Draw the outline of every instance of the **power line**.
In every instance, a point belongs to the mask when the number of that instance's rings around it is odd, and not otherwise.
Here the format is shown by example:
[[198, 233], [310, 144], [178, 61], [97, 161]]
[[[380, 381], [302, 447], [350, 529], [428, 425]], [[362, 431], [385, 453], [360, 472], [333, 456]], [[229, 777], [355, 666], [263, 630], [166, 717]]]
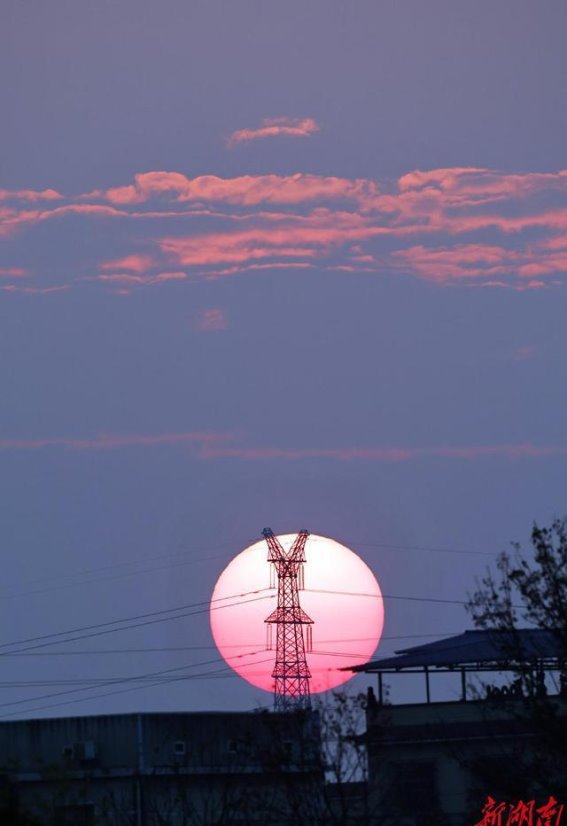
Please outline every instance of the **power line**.
[[[163, 565], [146, 568], [136, 571], [129, 571], [115, 575], [56, 585], [50, 587], [4, 594], [0, 593], [0, 599], [8, 599], [44, 593], [54, 590], [73, 588], [100, 582], [177, 567], [218, 559], [226, 558], [226, 554], [222, 553], [202, 557], [175, 561], [175, 558], [167, 555], [158, 555], [144, 558], [147, 560], [173, 558], [173, 562]], [[351, 547], [372, 547], [386, 550], [403, 551], [413, 551], [431, 553], [484, 556], [495, 557], [498, 552], [476, 550], [445, 547], [439, 547], [385, 543], [360, 542], [352, 540], [344, 543]], [[89, 574], [143, 563], [146, 560], [133, 560], [76, 572], [71, 574], [64, 574], [59, 577], [50, 577], [34, 580], [30, 584], [43, 582], [55, 579], [64, 578], [81, 577]], [[254, 540], [248, 540], [249, 544], [254, 544]]]
[[[209, 601], [203, 601], [173, 608], [133, 616], [117, 620], [85, 626], [67, 631], [33, 637], [0, 645], [0, 648], [8, 648], [29, 642], [37, 643], [10, 653], [22, 653], [26, 651], [55, 645], [59, 642], [66, 643], [159, 623], [183, 618], [259, 600], [274, 598], [275, 594], [272, 588], [262, 588], [255, 591], [245, 592], [241, 594], [224, 597]], [[465, 605], [467, 601], [461, 600], [395, 595], [383, 595], [383, 599], [390, 599], [443, 604]], [[378, 599], [377, 593], [365, 592], [355, 592], [325, 589], [305, 589], [306, 592], [348, 596], [360, 596]], [[211, 606], [210, 602], [222, 601], [250, 594], [256, 594], [265, 591], [272, 591], [272, 593], [249, 600], [243, 600], [221, 606]], [[122, 624], [132, 620], [156, 616], [160, 618], [147, 620], [143, 622], [133, 622], [127, 625]], [[88, 631], [101, 628], [106, 630], [94, 630], [90, 633], [68, 636], [82, 630]], [[192, 611], [181, 611], [185, 608], [192, 608], [200, 606], [207, 606], [198, 610]], [[170, 614], [178, 612], [176, 616], [163, 617], [162, 614]], [[108, 628], [120, 624], [120, 628]], [[40, 640], [51, 640], [45, 643]], [[0, 651], [0, 658], [4, 654]], [[66, 639], [54, 639], [63, 637]]]
[[[155, 679], [158, 675], [220, 663], [227, 662], [222, 656], [209, 660], [180, 666], [169, 669], [165, 669], [147, 674], [126, 676], [106, 677], [100, 678], [92, 677], [45, 680], [17, 680], [0, 682], [0, 688], [28, 687], [37, 686], [80, 686], [75, 691], [87, 690], [93, 688], [103, 687], [114, 683], [118, 684], [130, 681], [142, 682]], [[266, 653], [266, 648], [242, 654], [229, 658], [231, 661]], [[0, 705], [12, 705], [23, 704], [52, 695], [42, 695], [42, 697], [34, 697], [6, 703]], [[192, 678], [192, 674], [179, 677], [179, 679]], [[248, 664], [244, 663], [238, 667], [243, 668]], [[247, 665], [258, 665], [256, 661]], [[232, 668], [229, 662], [227, 667]], [[226, 664], [222, 670], [227, 669]]]
[[[36, 697], [1, 703], [0, 708], [24, 704], [38, 700], [67, 695], [99, 687], [132, 682], [159, 677], [188, 669], [219, 662], [223, 662], [223, 658], [215, 658], [215, 659], [194, 664], [188, 664], [139, 675], [135, 675], [128, 677], [114, 678], [110, 678], [100, 683], [98, 681], [89, 685], [71, 689], [61, 692], [57, 692]], [[234, 656], [234, 660], [247, 656], [256, 656], [264, 652], [264, 649], [259, 651]], [[250, 665], [256, 665], [260, 663], [256, 662]], [[228, 664], [225, 668], [232, 668]], [[268, 661], [272, 661], [271, 657]]]
[[[237, 676], [230, 664], [222, 668], [195, 674], [185, 675], [165, 676], [184, 670], [223, 661], [225, 659], [217, 658], [212, 660], [189, 664], [172, 668], [124, 678], [114, 678], [84, 685], [64, 691], [41, 695], [31, 698], [0, 704], [0, 708], [20, 705], [60, 696], [87, 691], [107, 685], [115, 685], [130, 682], [143, 683], [115, 691], [111, 691], [39, 706], [23, 710], [25, 714], [45, 709], [64, 706], [79, 702], [83, 702], [104, 697], [181, 681], [204, 679], [216, 679]], [[324, 656], [350, 657], [357, 658], [364, 656], [347, 652], [320, 652], [312, 652]], [[240, 668], [247, 668], [273, 662], [273, 657], [242, 664]], [[381, 639], [399, 639], [423, 637], [446, 636], [439, 634], [428, 634], [426, 635], [402, 635]], [[264, 653], [265, 649], [252, 652], [245, 652], [228, 659], [239, 659]], [[20, 712], [4, 713], [3, 718], [17, 716]], [[69, 684], [62, 680], [61, 684]]]
[[[9, 653], [21, 653], [30, 650], [47, 647], [62, 643], [66, 643], [132, 629], [201, 614], [226, 608], [267, 599], [274, 599], [274, 593], [263, 596], [212, 607], [207, 603], [207, 607], [198, 610], [179, 613], [175, 616], [165, 617], [161, 616], [157, 618], [134, 623], [117, 628], [109, 628], [75, 636], [62, 640], [52, 640], [31, 645], [26, 648], [21, 648]], [[98, 625], [86, 626], [94, 628], [106, 626], [120, 621], [115, 621], [111, 623], [102, 623]], [[60, 637], [74, 632], [60, 632], [54, 635], [45, 635]], [[12, 646], [20, 643], [7, 643], [3, 646]], [[42, 637], [35, 637], [30, 640], [42, 639]], [[162, 614], [167, 611], [160, 611], [155, 613]], [[206, 603], [195, 603], [200, 606]], [[153, 616], [151, 614], [139, 616]], [[172, 611], [180, 609], [168, 609]]]
[[[218, 647], [212, 643], [208, 645], [163, 647], [135, 648], [97, 649], [90, 649], [75, 651], [52, 651], [46, 652], [38, 651], [22, 652], [7, 652], [0, 654], [1, 657], [67, 656], [84, 656], [113, 654], [145, 654], [168, 653], [203, 650], [214, 650]], [[441, 633], [398, 635], [388, 635], [380, 637], [380, 642], [385, 641], [441, 637], [451, 636], [460, 633], [460, 630]], [[340, 638], [321, 640], [320, 643], [352, 642], [374, 641], [375, 637], [358, 637], [356, 638]], [[237, 644], [224, 645], [223, 648], [254, 648], [260, 643], [243, 643]]]
[[194, 564], [200, 562], [221, 558], [225, 558], [224, 554], [219, 555], [186, 560], [159, 566], [155, 566], [135, 571], [128, 571], [123, 573], [75, 582], [71, 582], [29, 591], [12, 592], [7, 594], [0, 594], [0, 599], [13, 599], [21, 597], [78, 587], [86, 585], [114, 580], [130, 576], [134, 576], [145, 573], [151, 573], [157, 571]]
[[[181, 678], [173, 677], [144, 685], [131, 686], [127, 688], [70, 700], [29, 708], [24, 711], [26, 714], [45, 709], [69, 705], [75, 703], [88, 701], [112, 695], [125, 693], [177, 681]], [[187, 675], [184, 679], [214, 679], [216, 675], [223, 676], [223, 672], [231, 671], [229, 667], [208, 672], [198, 675]], [[4, 714], [2, 718], [16, 716], [22, 712], [17, 711]], [[29, 699], [28, 702], [46, 698], [50, 695], [43, 695], [38, 697]], [[262, 660], [249, 665], [259, 665], [265, 662], [272, 662], [271, 658], [268, 660]], [[237, 676], [234, 674], [225, 674], [225, 676]]]
[[[4, 588], [0, 588], [0, 599], [8, 599], [74, 587], [145, 573], [220, 559], [226, 559], [226, 552], [211, 555], [178, 560], [172, 554], [162, 554], [126, 561], [61, 575], [45, 577], [30, 581], [29, 585], [38, 584], [55, 580], [81, 577], [91, 574], [123, 567], [138, 565], [157, 559], [171, 559], [175, 561], [164, 565], [151, 567], [136, 571], [131, 571], [111, 576], [55, 585], [51, 587], [14, 593], [3, 594]], [[247, 540], [248, 545], [253, 544], [255, 540]], [[228, 552], [233, 554], [235, 550], [231, 547]], [[185, 555], [190, 554], [192, 551], [184, 551]], [[217, 548], [208, 550], [220, 550]]]
[[[367, 592], [354, 592], [326, 589], [303, 589], [308, 592], [334, 595], [353, 596], [359, 596], [377, 599], [385, 599], [400, 600], [431, 603], [447, 604], [463, 606], [467, 605], [467, 600], [454, 600], [439, 598], [435, 598], [411, 596], [394, 595], [382, 594], [381, 597], [375, 593]], [[525, 606], [517, 605], [511, 605], [512, 608], [521, 609]]]
[[415, 551], [424, 552], [469, 555], [489, 556], [493, 557], [498, 555], [498, 552], [486, 551], [467, 549], [445, 548], [426, 546], [402, 545], [387, 543], [379, 543], [357, 542], [352, 541], [352, 545], [363, 547], [373, 547], [383, 549]]
[[0, 644], [0, 648], [32, 642], [80, 632], [145, 618], [179, 611], [211, 604], [210, 603], [227, 600], [259, 593], [268, 590], [272, 590], [269, 588], [261, 588], [254, 591], [250, 591], [198, 602], [185, 604], [173, 608], [163, 609], [156, 611], [139, 614], [101, 623], [78, 627], [65, 631], [42, 635], [18, 640], [11, 643]]
[[[30, 581], [28, 584], [32, 585], [55, 580], [81, 576], [133, 565], [139, 565], [153, 560], [162, 559], [171, 559], [175, 557], [171, 554], [158, 554], [119, 562], [115, 562], [109, 565], [99, 566], [80, 571], [59, 575], [43, 577]], [[191, 559], [189, 562], [196, 562], [207, 561], [211, 559], [221, 558], [225, 557], [225, 553], [219, 553], [214, 555]], [[226, 549], [217, 548], [202, 549], [200, 550], [220, 551]], [[191, 553], [186, 550], [185, 553]]]
[[[46, 680], [22, 680], [0, 681], [0, 688], [13, 688], [17, 687], [71, 685], [84, 686], [88, 688], [107, 685], [110, 680], [118, 682], [125, 680], [134, 679], [142, 681], [155, 678], [155, 673], [150, 675], [142, 675], [134, 677], [98, 678], [89, 677]], [[236, 660], [268, 652], [270, 649], [264, 648], [255, 651], [242, 653], [228, 658], [224, 657], [184, 666], [179, 668], [192, 668], [224, 661], [232, 668], [229, 661]], [[308, 653], [321, 656], [362, 659], [366, 659], [368, 655], [351, 652], [324, 651], [315, 650]], [[275, 656], [271, 656], [266, 662], [273, 662]], [[32, 702], [28, 699], [19, 702]], [[255, 662], [248, 665], [256, 665], [260, 663]], [[247, 665], [243, 663], [242, 667]]]
[[[103, 697], [180, 681], [184, 681], [196, 679], [212, 679], [221, 676], [237, 676], [230, 665], [224, 667], [199, 674], [166, 676], [179, 671], [224, 661], [218, 657], [218, 659], [201, 662], [124, 678], [117, 678], [95, 682], [64, 691], [41, 695], [31, 698], [0, 704], [0, 708], [24, 704], [90, 690], [108, 685], [116, 685], [129, 682], [152, 681], [139, 685], [132, 686], [116, 691], [106, 692], [88, 696], [30, 708], [23, 710], [26, 714], [36, 711], [97, 699]], [[273, 656], [268, 658], [248, 663], [242, 663], [241, 668], [253, 667], [274, 661]], [[312, 652], [332, 656], [352, 656], [356, 658], [363, 655], [350, 654], [346, 655], [339, 652]], [[265, 652], [264, 648], [263, 650], [241, 654], [229, 659], [239, 659], [246, 656], [256, 656]], [[17, 716], [20, 712], [3, 714], [3, 718]]]
[[[439, 598], [434, 598], [407, 596], [382, 594], [382, 599], [389, 599], [413, 601], [446, 604], [465, 605], [467, 601], [459, 600], [451, 600]], [[309, 589], [305, 588], [306, 592], [334, 595], [351, 596], [359, 596], [380, 599], [380, 596], [375, 593], [367, 592], [354, 592], [326, 589]]]
[[[17, 640], [9, 643], [0, 644], [1, 649], [10, 648], [14, 646], [37, 642], [42, 644], [29, 646], [30, 650], [57, 644], [57, 638], [67, 638], [58, 640], [65, 643], [105, 634], [126, 630], [160, 622], [178, 619], [203, 613], [225, 607], [232, 607], [237, 604], [242, 604], [260, 599], [269, 599], [275, 596], [275, 590], [267, 587], [250, 591], [209, 600], [186, 604], [172, 608], [135, 615], [119, 619], [79, 627], [64, 631]], [[449, 600], [445, 599], [396, 595], [382, 595], [386, 599], [392, 599], [462, 605], [467, 603], [462, 600]], [[355, 592], [325, 589], [305, 589], [306, 592], [350, 596], [360, 596], [378, 599], [377, 593], [365, 592]], [[223, 606], [211, 606], [211, 603], [224, 601], [250, 595], [258, 594], [266, 591], [271, 591], [271, 593], [255, 599], [242, 601]], [[174, 613], [178, 615], [159, 619], [153, 619], [147, 622], [132, 622], [151, 617], [156, 617]], [[83, 631], [96, 631], [96, 633], [88, 633], [73, 637], [68, 636]], [[204, 609], [188, 612], [184, 609], [200, 608]], [[19, 653], [29, 649], [18, 649], [15, 653]], [[118, 628], [108, 628], [117, 625], [123, 626]], [[97, 630], [103, 628], [108, 629], [104, 631]], [[44, 640], [51, 640], [51, 642], [41, 642]], [[130, 621], [131, 625], [123, 625]]]

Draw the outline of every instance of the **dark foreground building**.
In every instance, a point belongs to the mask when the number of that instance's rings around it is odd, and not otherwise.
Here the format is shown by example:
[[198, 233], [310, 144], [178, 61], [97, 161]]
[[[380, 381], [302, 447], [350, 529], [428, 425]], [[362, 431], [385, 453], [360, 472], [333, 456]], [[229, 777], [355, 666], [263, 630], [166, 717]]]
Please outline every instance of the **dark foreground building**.
[[[367, 693], [365, 732], [344, 725], [339, 697], [337, 715], [305, 711], [290, 713], [254, 712], [132, 714], [0, 722], [0, 826], [275, 826], [472, 826], [477, 823], [567, 826], [567, 810], [559, 810], [567, 801], [567, 659], [552, 632], [525, 629], [512, 641], [492, 632], [474, 631], [399, 652], [396, 656], [351, 668], [377, 676], [377, 690]], [[387, 699], [384, 682], [395, 674], [418, 674], [423, 681], [425, 702], [398, 704]], [[345, 745], [355, 757], [354, 771], [338, 773], [330, 784], [332, 759]], [[509, 820], [514, 805], [533, 801], [532, 820]], [[435, 700], [440, 679], [453, 681], [453, 699]], [[502, 809], [484, 821], [482, 809], [490, 795]], [[553, 798], [558, 802], [538, 821], [535, 809]]]
[[280, 824], [299, 823], [293, 812], [305, 800], [316, 799], [323, 787], [318, 714], [230, 713], [216, 713], [151, 713], [30, 720], [0, 723], [0, 821], [1, 825], [32, 824], [51, 826], [177, 826], [225, 824]]
[[[377, 675], [377, 692], [369, 691], [367, 707], [367, 730], [364, 737], [368, 754], [368, 793], [372, 802], [372, 825], [387, 826], [471, 826], [476, 823], [567, 826], [567, 796], [567, 667], [560, 638], [550, 630], [524, 629], [511, 636], [502, 632], [474, 631], [398, 652], [395, 656], [352, 667], [354, 671]], [[421, 674], [426, 702], [399, 704], [387, 700], [384, 680], [400, 674]], [[453, 682], [453, 700], [434, 701], [440, 680]], [[552, 796], [557, 802], [548, 808], [549, 818], [538, 819], [536, 808], [547, 803]], [[483, 820], [482, 809], [490, 795], [495, 801], [493, 816]], [[515, 804], [526, 804], [524, 814], [518, 807], [515, 819], [508, 820]]]

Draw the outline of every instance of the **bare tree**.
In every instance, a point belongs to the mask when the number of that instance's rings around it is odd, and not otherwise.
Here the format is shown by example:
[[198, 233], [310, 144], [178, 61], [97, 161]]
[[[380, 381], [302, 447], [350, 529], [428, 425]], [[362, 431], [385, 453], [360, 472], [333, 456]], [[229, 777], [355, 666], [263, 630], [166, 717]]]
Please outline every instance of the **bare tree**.
[[[498, 640], [515, 668], [514, 703], [509, 703], [527, 728], [523, 746], [517, 742], [501, 756], [500, 783], [507, 783], [510, 789], [522, 788], [522, 794], [547, 795], [552, 785], [555, 796], [567, 797], [567, 705], [565, 701], [566, 674], [546, 675], [541, 665], [534, 670], [522, 664], [525, 659], [519, 630], [528, 627], [545, 630], [552, 641], [559, 662], [567, 663], [567, 517], [553, 520], [550, 527], [533, 526], [531, 537], [532, 553], [526, 556], [515, 542], [512, 553], [504, 552], [498, 558], [496, 572], [489, 569], [470, 598], [467, 607], [477, 628], [498, 632]], [[494, 773], [494, 767], [486, 767]]]

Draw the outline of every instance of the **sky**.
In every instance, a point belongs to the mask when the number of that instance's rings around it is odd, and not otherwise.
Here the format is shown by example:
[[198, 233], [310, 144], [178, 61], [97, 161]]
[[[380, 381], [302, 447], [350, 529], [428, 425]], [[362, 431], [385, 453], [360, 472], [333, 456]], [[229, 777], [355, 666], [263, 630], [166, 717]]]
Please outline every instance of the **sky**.
[[[359, 554], [377, 578], [385, 598], [385, 628], [377, 656], [471, 627], [462, 603], [498, 553], [516, 539], [527, 547], [531, 526], [565, 514], [567, 369], [566, 50], [567, 9], [563, 0], [427, 0], [285, 0], [159, 0], [3, 0], [0, 34], [0, 460], [1, 631], [4, 660], [0, 718], [153, 710], [250, 709], [271, 704], [271, 696], [227, 672], [211, 636], [207, 605], [221, 571], [268, 526], [280, 534], [306, 529], [341, 542]], [[370, 678], [353, 680], [353, 690], [364, 690]]]

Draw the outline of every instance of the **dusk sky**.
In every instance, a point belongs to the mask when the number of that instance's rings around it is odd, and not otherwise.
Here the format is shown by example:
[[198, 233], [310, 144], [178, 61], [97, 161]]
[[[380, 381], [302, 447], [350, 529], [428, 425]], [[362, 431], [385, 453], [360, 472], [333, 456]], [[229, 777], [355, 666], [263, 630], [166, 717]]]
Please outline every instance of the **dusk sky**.
[[[251, 709], [272, 699], [226, 670], [211, 636], [207, 605], [218, 577], [232, 558], [270, 526], [277, 534], [307, 529], [352, 547], [372, 569], [385, 595], [385, 628], [377, 656], [472, 627], [461, 603], [498, 553], [516, 539], [527, 547], [533, 519], [545, 525], [566, 513], [567, 443], [567, 109], [565, 105], [567, 8], [564, 0], [158, 0], [3, 0], [0, 15], [0, 523], [3, 669], [0, 717], [172, 710]], [[357, 676], [353, 687], [363, 691], [371, 679]], [[339, 594], [336, 611], [349, 611]]]

